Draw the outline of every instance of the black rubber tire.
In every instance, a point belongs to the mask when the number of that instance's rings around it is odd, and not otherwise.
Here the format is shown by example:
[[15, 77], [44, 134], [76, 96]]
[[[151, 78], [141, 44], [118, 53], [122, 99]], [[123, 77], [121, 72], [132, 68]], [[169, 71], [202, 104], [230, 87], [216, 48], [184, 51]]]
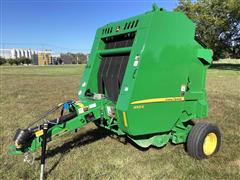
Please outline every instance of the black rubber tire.
[[[187, 150], [189, 155], [199, 160], [207, 158], [218, 152], [220, 148], [221, 144], [221, 135], [220, 131], [218, 127], [212, 124], [208, 123], [198, 123], [194, 125], [190, 133], [189, 134], [187, 141]], [[217, 137], [217, 143], [216, 148], [212, 154], [210, 155], [206, 155], [203, 150], [203, 145], [205, 138], [209, 133], [214, 133]]]

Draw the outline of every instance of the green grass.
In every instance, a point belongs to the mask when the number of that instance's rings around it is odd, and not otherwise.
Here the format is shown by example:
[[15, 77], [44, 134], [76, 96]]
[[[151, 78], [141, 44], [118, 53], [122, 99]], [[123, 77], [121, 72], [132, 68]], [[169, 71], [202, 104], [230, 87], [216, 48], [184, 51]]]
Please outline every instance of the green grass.
[[[163, 148], [150, 148], [149, 150], [143, 151], [129, 143], [125, 145], [107, 136], [103, 131], [98, 129], [91, 123], [74, 134], [70, 134], [49, 144], [49, 151], [47, 160], [46, 169], [48, 179], [155, 179], [240, 179], [240, 120], [239, 114], [240, 106], [240, 73], [238, 68], [234, 67], [227, 68], [217, 66], [209, 70], [207, 76], [207, 88], [209, 103], [209, 118], [202, 120], [218, 124], [222, 132], [222, 146], [220, 152], [210, 159], [199, 161], [192, 158], [185, 152], [183, 145], [172, 145], [170, 144]], [[58, 66], [36, 67], [4, 67], [1, 67], [1, 99], [0, 103], [1, 115], [0, 132], [1, 154], [0, 175], [1, 179], [38, 179], [39, 175], [39, 151], [37, 154], [37, 159], [33, 165], [29, 165], [23, 162], [23, 156], [7, 156], [7, 146], [11, 144], [13, 135], [18, 127], [24, 127], [37, 116], [54, 105], [70, 99], [76, 99], [79, 83], [83, 70], [83, 66]]]

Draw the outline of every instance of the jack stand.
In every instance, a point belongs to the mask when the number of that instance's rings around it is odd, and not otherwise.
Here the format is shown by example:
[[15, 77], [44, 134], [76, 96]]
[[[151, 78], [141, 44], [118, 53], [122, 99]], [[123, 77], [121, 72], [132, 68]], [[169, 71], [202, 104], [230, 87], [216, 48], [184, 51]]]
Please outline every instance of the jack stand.
[[41, 146], [42, 146], [41, 157], [41, 162], [40, 169], [41, 167], [40, 172], [40, 180], [44, 180], [44, 170], [46, 155], [47, 138], [47, 136], [48, 124], [46, 123], [44, 123], [43, 128], [43, 138]]

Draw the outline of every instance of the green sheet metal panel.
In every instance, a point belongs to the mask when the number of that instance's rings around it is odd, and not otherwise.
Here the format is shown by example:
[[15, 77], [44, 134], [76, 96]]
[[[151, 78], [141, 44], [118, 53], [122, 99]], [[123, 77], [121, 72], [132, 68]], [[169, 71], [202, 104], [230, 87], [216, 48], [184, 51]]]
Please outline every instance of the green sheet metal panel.
[[[139, 65], [136, 76], [131, 97], [131, 102], [144, 99], [175, 97], [181, 97], [181, 86], [186, 85], [190, 67], [189, 66], [191, 61], [197, 60], [194, 54], [194, 48], [195, 44], [194, 39], [194, 24], [181, 13], [172, 13], [164, 11], [154, 13], [151, 19], [151, 23], [148, 30], [146, 41], [142, 46], [144, 46], [144, 50], [140, 55]], [[129, 106], [128, 116], [129, 128], [129, 133], [133, 135], [139, 135], [145, 133], [147, 134], [168, 131], [170, 131], [181, 114], [183, 107], [183, 102], [159, 102], [143, 104], [144, 108], [134, 109], [135, 105]]]

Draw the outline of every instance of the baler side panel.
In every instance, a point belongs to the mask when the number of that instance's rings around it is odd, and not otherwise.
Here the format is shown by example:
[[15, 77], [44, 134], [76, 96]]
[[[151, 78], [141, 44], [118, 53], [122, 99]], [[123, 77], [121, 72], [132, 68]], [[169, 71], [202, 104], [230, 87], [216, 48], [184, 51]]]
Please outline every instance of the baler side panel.
[[[145, 46], [145, 48], [140, 58], [139, 69], [136, 75], [134, 89], [131, 95], [131, 99], [130, 103], [139, 100], [156, 98], [179, 97], [181, 96], [181, 85], [187, 85], [187, 83], [189, 72], [189, 65], [194, 57], [194, 26], [192, 22], [183, 15], [179, 13], [158, 12], [154, 14], [149, 33]], [[173, 127], [181, 115], [184, 105], [182, 102], [177, 101], [175, 102], [167, 102], [132, 105], [129, 108], [127, 112], [129, 133], [133, 135], [147, 134], [170, 131]]]
[[[124, 112], [128, 111], [129, 107], [130, 107], [131, 97], [132, 96], [135, 84], [136, 76], [139, 68], [140, 60], [138, 66], [134, 66], [135, 61], [138, 56], [141, 57], [142, 53], [144, 50], [145, 46], [145, 42], [147, 38], [148, 34], [148, 28], [140, 28], [142, 29], [138, 29], [134, 42], [131, 53], [129, 58], [127, 67], [123, 81], [119, 96], [116, 106], [116, 108], [118, 111], [118, 124], [121, 130], [125, 132], [128, 132], [128, 128], [124, 124], [124, 120], [122, 114]], [[145, 19], [141, 21], [141, 22], [150, 24], [151, 20], [150, 22], [151, 17], [149, 13], [149, 16]], [[126, 118], [127, 116], [127, 118], [126, 122], [129, 118], [127, 113]]]

